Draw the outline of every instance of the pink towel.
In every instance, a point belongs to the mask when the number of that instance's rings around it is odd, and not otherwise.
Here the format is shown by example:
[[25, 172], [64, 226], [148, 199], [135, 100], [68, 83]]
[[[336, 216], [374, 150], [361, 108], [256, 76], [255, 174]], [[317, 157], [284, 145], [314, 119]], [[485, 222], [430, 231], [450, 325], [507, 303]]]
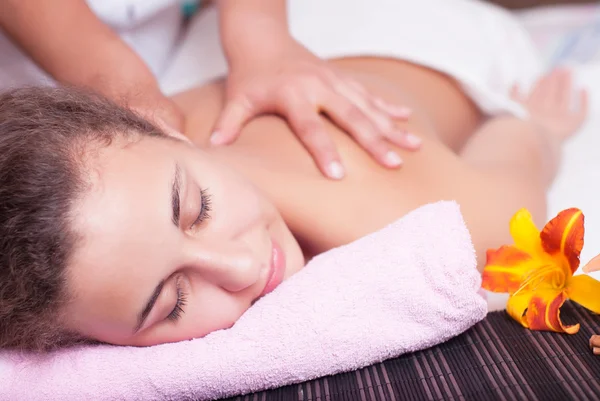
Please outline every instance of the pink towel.
[[5, 400], [146, 400], [212, 399], [276, 387], [363, 367], [389, 358], [435, 345], [462, 333], [487, 315], [486, 303], [479, 294], [480, 276], [477, 270], [474, 250], [457, 203], [441, 202], [419, 208], [385, 229], [317, 257], [306, 267], [248, 310], [232, 328], [213, 333], [201, 339], [144, 348], [100, 346], [64, 350], [45, 357], [4, 352], [0, 356], [0, 399]]

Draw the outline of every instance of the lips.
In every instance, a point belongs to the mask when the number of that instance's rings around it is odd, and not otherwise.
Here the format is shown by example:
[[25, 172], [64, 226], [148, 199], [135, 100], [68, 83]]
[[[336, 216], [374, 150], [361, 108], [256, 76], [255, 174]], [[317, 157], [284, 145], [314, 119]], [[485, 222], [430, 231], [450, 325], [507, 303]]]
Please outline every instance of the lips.
[[273, 241], [272, 246], [272, 250], [271, 261], [270, 265], [266, 284], [260, 296], [261, 297], [273, 291], [283, 280], [286, 265], [285, 260], [285, 255], [282, 249], [277, 242]]

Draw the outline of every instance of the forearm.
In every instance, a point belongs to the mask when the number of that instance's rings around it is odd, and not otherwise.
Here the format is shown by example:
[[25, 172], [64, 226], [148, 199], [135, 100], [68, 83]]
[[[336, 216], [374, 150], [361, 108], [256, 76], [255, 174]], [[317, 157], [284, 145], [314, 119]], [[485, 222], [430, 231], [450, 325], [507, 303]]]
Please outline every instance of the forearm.
[[151, 72], [140, 58], [107, 26], [97, 19], [84, 0], [59, 0], [49, 1], [27, 0], [3, 0], [0, 15], [0, 25], [16, 44], [22, 48], [38, 65], [59, 82], [68, 84], [86, 86], [101, 90], [105, 95], [114, 96], [129, 88], [146, 85], [155, 85], [155, 80]]
[[288, 38], [289, 30], [287, 19], [287, 8], [285, 0], [217, 0], [219, 13], [221, 41], [229, 63], [256, 53], [258, 49], [263, 49], [275, 40]]

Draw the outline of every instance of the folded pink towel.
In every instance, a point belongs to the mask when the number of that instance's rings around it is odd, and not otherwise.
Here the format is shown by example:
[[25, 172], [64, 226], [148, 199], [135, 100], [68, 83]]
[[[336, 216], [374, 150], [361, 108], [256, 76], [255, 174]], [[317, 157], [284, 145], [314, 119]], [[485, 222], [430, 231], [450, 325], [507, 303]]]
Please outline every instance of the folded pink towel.
[[457, 204], [450, 202], [441, 202], [419, 208], [385, 229], [317, 257], [306, 267], [248, 310], [232, 328], [213, 333], [201, 339], [144, 348], [103, 346], [91, 346], [60, 351], [44, 357], [6, 352], [0, 353], [0, 400], [145, 400], [212, 399], [276, 387], [362, 367], [405, 353], [433, 346], [459, 334], [485, 317], [487, 310], [486, 303], [478, 293], [480, 280], [472, 244]]

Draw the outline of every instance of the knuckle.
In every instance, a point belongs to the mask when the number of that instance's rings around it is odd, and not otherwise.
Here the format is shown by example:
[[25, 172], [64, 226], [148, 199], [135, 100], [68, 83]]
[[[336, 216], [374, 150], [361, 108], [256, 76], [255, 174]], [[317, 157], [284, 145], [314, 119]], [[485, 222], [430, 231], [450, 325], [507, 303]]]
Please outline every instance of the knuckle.
[[307, 77], [305, 81], [305, 83], [306, 87], [311, 89], [311, 91], [315, 92], [322, 91], [328, 87], [329, 85], [327, 81], [322, 77], [318, 75], [315, 76]]
[[320, 135], [321, 128], [321, 124], [318, 120], [312, 119], [305, 119], [298, 122], [296, 128], [300, 136], [305, 139], [313, 141], [317, 139]]
[[365, 116], [360, 108], [353, 104], [348, 102], [344, 107], [342, 113], [345, 119], [353, 123], [358, 124], [363, 124], [365, 120]]
[[381, 130], [388, 135], [394, 132], [394, 124], [391, 118], [390, 118], [383, 114], [378, 112], [373, 112], [375, 113], [374, 118], [377, 122]]
[[368, 148], [370, 152], [376, 155], [383, 156], [387, 153], [388, 149], [388, 147], [385, 141], [380, 138], [373, 138], [364, 146]]
[[280, 94], [284, 97], [291, 99], [297, 99], [301, 98], [301, 89], [294, 83], [289, 83], [282, 85], [279, 90]]
[[242, 111], [248, 111], [252, 109], [252, 105], [260, 100], [258, 94], [252, 91], [240, 93], [234, 96], [229, 103], [230, 109]]
[[328, 162], [336, 158], [336, 153], [334, 147], [329, 143], [325, 141], [320, 142], [311, 144], [312, 151], [311, 153], [318, 159], [323, 162]]
[[341, 81], [333, 70], [329, 69], [321, 69], [319, 75], [319, 79], [323, 84], [332, 85], [337, 82]]

